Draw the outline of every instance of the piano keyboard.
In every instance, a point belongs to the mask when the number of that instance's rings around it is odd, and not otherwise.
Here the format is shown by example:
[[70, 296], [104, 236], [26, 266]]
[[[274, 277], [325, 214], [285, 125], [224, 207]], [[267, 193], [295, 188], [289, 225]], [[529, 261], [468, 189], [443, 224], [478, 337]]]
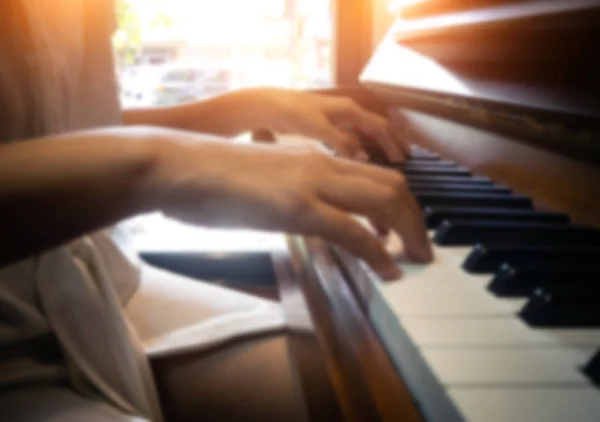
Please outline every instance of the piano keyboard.
[[[369, 305], [370, 318], [427, 420], [433, 421], [518, 422], [599, 421], [600, 415], [600, 356], [597, 352], [600, 342], [600, 230], [572, 224], [566, 214], [534, 210], [531, 200], [485, 178], [472, 176], [469, 171], [420, 148], [414, 148], [412, 158], [405, 164], [393, 166], [404, 173], [423, 210], [434, 246], [435, 260], [430, 266], [399, 262], [404, 274], [402, 280], [386, 282], [367, 269], [376, 289]], [[397, 237], [391, 236], [387, 249], [400, 256], [402, 247]]]

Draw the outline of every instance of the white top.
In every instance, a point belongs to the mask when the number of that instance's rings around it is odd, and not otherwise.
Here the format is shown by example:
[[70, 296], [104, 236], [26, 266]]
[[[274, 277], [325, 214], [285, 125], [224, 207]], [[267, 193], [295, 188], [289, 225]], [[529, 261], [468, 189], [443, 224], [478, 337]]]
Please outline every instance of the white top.
[[[129, 327], [122, 313], [122, 306], [135, 292], [139, 283], [139, 269], [127, 259], [106, 233], [99, 233], [76, 240], [68, 245], [0, 269], [0, 388], [69, 377], [72, 385], [84, 394], [102, 394], [122, 410], [159, 420], [160, 416], [150, 370], [144, 355], [130, 339]], [[0, 142], [81, 129], [119, 124], [121, 119], [111, 42], [115, 21], [112, 1], [96, 0], [62, 0], [44, 1], [26, 0], [13, 3], [28, 23], [28, 34], [2, 34], [4, 39], [11, 38], [22, 56], [16, 57], [6, 45], [2, 45], [0, 62], [13, 64], [2, 68], [1, 92], [12, 101], [6, 112], [14, 113], [11, 119], [4, 119], [0, 128]], [[17, 90], [18, 94], [10, 98], [9, 89]], [[60, 358], [61, 349], [67, 359], [66, 365]], [[35, 90], [35, 101], [27, 96]], [[16, 11], [7, 5], [9, 14]], [[19, 44], [24, 39], [29, 40], [28, 44]]]

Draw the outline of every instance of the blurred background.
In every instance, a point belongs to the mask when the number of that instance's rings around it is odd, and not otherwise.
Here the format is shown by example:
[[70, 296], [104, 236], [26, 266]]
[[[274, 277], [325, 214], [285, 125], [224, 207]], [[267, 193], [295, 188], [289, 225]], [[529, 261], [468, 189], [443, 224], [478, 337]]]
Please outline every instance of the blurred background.
[[[277, 86], [297, 89], [306, 88], [324, 88], [332, 85], [332, 45], [333, 31], [332, 0], [117, 0], [118, 29], [113, 39], [120, 83], [120, 98], [124, 108], [165, 106], [218, 95], [234, 89], [256, 86]], [[210, 230], [181, 224], [157, 214], [137, 216], [122, 225], [137, 248], [147, 251], [156, 250], [200, 250], [208, 244], [215, 250], [270, 248], [274, 236], [243, 231]]]
[[121, 88], [121, 100], [124, 107], [169, 105], [217, 95], [233, 89], [263, 85], [297, 88], [328, 88], [332, 82], [331, 54], [333, 29], [332, 1], [326, 0], [118, 0], [118, 30], [114, 37]]

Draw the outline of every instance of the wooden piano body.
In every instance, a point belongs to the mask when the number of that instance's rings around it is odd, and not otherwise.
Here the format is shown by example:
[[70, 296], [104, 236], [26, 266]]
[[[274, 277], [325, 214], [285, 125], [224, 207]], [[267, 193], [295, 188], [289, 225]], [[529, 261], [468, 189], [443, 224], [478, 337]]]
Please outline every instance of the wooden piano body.
[[[361, 88], [336, 91], [334, 95], [349, 95], [366, 106], [388, 115], [399, 132], [408, 140], [470, 169], [475, 175], [488, 177], [532, 198], [537, 208], [567, 212], [573, 222], [600, 227], [600, 99], [598, 85], [599, 65], [594, 57], [600, 32], [593, 25], [598, 22], [599, 4], [593, 1], [554, 2], [551, 14], [547, 9], [549, 2], [483, 2], [482, 14], [467, 10], [444, 11], [443, 25], [433, 17], [422, 18], [419, 14], [436, 12], [434, 0], [432, 9], [410, 9], [407, 20], [398, 19], [376, 50], [361, 76]], [[410, 341], [400, 336], [396, 339], [382, 338], [381, 324], [375, 323], [372, 282], [359, 263], [348, 255], [316, 239], [289, 238], [289, 251], [282, 251], [274, 256], [281, 294], [291, 327], [291, 343], [297, 359], [303, 393], [311, 420], [386, 421], [457, 420], [469, 418], [453, 409], [436, 413], [424, 408], [414, 388], [406, 378], [407, 373], [388, 346]], [[332, 394], [338, 405], [326, 409], [313, 405], [315, 394]], [[309, 363], [309, 345], [317, 346], [323, 359], [320, 373]], [[474, 6], [469, 2], [455, 2], [465, 10]], [[581, 420], [575, 413], [570, 420]]]

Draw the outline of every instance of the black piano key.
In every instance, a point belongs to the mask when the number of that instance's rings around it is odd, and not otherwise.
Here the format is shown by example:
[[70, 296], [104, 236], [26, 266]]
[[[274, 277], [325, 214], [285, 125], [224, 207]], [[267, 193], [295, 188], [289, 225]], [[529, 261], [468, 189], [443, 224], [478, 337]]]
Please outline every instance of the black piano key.
[[449, 170], [464, 169], [451, 162], [443, 161], [435, 161], [416, 159], [411, 159], [405, 162], [384, 164], [384, 166], [391, 169], [402, 172], [411, 171], [418, 171], [422, 169], [429, 170]]
[[475, 193], [497, 193], [510, 194], [511, 190], [507, 187], [503, 186], [475, 184], [460, 184], [438, 183], [415, 182], [408, 184], [413, 191], [424, 190], [430, 190], [442, 191], [450, 193], [454, 192]]
[[429, 183], [440, 183], [463, 184], [474, 184], [493, 185], [493, 182], [489, 178], [481, 177], [448, 176], [433, 175], [428, 175], [406, 174], [405, 176], [410, 185], [410, 183], [424, 182]]
[[463, 268], [470, 273], [489, 273], [497, 271], [500, 266], [504, 263], [515, 265], [546, 265], [569, 266], [585, 266], [594, 265], [600, 262], [600, 248], [590, 248], [576, 249], [568, 247], [513, 246], [493, 246], [478, 244], [473, 249], [463, 264]]
[[595, 385], [600, 386], [600, 351], [598, 351], [587, 364], [583, 367], [583, 371], [588, 377]]
[[436, 244], [450, 246], [464, 246], [479, 243], [490, 245], [533, 245], [585, 247], [600, 246], [600, 231], [586, 226], [560, 225], [527, 222], [491, 221], [445, 220], [439, 227], [433, 239]]
[[568, 215], [559, 213], [535, 211], [526, 209], [494, 208], [478, 208], [456, 207], [445, 207], [425, 207], [424, 212], [426, 221], [429, 228], [437, 228], [443, 221], [447, 219], [451, 220], [456, 219], [472, 221], [484, 220], [505, 221], [527, 221], [544, 223], [563, 224], [567, 224], [569, 221]]
[[418, 202], [424, 207], [442, 206], [471, 207], [486, 207], [509, 208], [531, 208], [532, 204], [531, 199], [526, 196], [522, 195], [492, 194], [486, 193], [452, 193], [429, 191], [421, 191], [419, 192], [414, 192]]
[[394, 167], [401, 170], [410, 169], [432, 168], [447, 169], [455, 169], [460, 168], [455, 163], [448, 161], [441, 160], [437, 161], [428, 161], [408, 159], [406, 162], [392, 165]]
[[600, 289], [596, 288], [579, 289], [559, 287], [561, 288], [540, 288], [535, 290], [524, 307], [519, 311], [519, 316], [531, 326], [542, 327], [600, 327]]
[[421, 166], [419, 167], [399, 168], [397, 169], [406, 175], [430, 175], [463, 177], [467, 177], [471, 176], [470, 170], [460, 167], [453, 168], [449, 168], [430, 166]]
[[548, 265], [544, 266], [540, 265], [534, 266], [517, 266], [509, 264], [503, 264], [498, 271], [488, 286], [488, 290], [501, 297], [509, 297], [526, 296], [530, 294], [539, 287], [568, 286], [575, 288], [585, 288], [591, 286], [596, 286], [600, 287], [600, 266], [560, 266]]
[[429, 162], [433, 163], [440, 160], [440, 158], [438, 155], [432, 154], [431, 155], [427, 154], [422, 155], [418, 154], [417, 155], [411, 154], [408, 158], [409, 161], [418, 161]]

